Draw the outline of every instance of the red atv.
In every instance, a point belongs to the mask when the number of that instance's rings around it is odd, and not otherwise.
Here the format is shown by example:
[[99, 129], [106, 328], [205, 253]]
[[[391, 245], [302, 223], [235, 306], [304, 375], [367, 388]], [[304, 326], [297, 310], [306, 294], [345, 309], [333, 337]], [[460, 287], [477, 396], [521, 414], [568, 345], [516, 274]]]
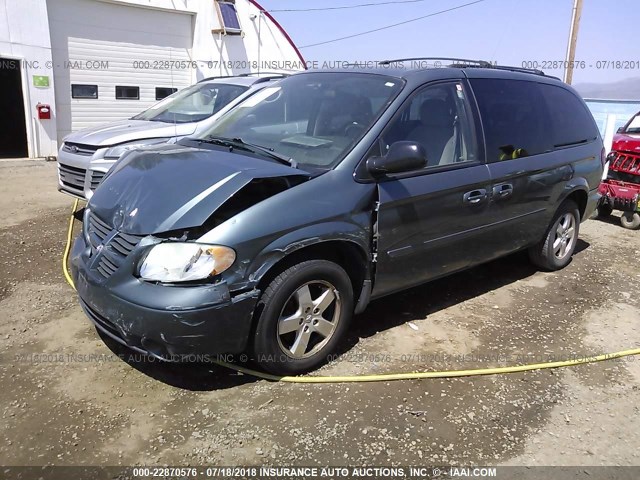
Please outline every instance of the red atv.
[[607, 158], [609, 165], [607, 176], [600, 186], [599, 191], [602, 196], [598, 209], [598, 216], [602, 218], [610, 215], [614, 209], [622, 211], [621, 223], [623, 227], [630, 229], [640, 229], [640, 111], [625, 126], [620, 128], [614, 137], [611, 152]]

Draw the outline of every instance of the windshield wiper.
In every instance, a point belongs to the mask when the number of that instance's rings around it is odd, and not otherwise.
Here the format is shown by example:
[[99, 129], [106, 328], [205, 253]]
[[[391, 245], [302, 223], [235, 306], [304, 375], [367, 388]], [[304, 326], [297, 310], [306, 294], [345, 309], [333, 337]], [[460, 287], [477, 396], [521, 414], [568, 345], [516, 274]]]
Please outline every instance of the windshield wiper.
[[236, 148], [254, 153], [258, 153], [269, 157], [293, 168], [297, 168], [297, 163], [291, 158], [276, 152], [271, 148], [255, 144], [245, 142], [240, 138], [231, 138], [233, 139], [222, 137], [211, 136], [204, 139], [200, 139], [199, 141], [227, 147], [231, 149]]

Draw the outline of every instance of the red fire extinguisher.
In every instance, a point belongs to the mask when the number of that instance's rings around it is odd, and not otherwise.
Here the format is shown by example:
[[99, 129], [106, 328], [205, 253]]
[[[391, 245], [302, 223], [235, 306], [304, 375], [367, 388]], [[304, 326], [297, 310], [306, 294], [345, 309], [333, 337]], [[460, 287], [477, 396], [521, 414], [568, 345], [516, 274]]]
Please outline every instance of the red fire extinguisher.
[[38, 119], [42, 120], [47, 119], [51, 119], [51, 109], [49, 105], [48, 104], [44, 104], [38, 103], [36, 107], [38, 114]]

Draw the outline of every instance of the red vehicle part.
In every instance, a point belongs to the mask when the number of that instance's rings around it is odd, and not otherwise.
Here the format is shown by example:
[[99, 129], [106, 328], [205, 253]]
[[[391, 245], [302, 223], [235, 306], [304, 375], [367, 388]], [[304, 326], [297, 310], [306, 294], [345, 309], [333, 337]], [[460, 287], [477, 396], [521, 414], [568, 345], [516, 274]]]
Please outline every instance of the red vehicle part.
[[613, 152], [610, 159], [609, 173], [607, 179], [602, 182], [598, 191], [604, 196], [602, 202], [610, 205], [612, 209], [620, 210], [630, 212], [640, 211], [640, 206], [638, 203], [640, 196], [640, 155], [637, 155], [625, 153]]
[[619, 129], [614, 139], [611, 152], [607, 158], [609, 162], [609, 167], [607, 178], [600, 184], [599, 191], [602, 196], [598, 209], [599, 216], [607, 216], [614, 210], [622, 210], [623, 214], [620, 221], [623, 227], [631, 229], [640, 228], [640, 113], [638, 113], [623, 127]]

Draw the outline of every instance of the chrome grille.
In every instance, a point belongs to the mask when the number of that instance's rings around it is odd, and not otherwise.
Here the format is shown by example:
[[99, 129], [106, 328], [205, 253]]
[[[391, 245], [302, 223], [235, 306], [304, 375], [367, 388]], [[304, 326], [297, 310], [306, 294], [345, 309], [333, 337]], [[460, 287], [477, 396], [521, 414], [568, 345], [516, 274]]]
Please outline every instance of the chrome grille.
[[129, 255], [143, 238], [142, 236], [133, 235], [117, 232], [105, 222], [91, 212], [88, 217], [87, 231], [93, 256], [101, 245], [100, 258], [96, 267], [98, 271], [104, 278], [108, 278], [115, 273]]
[[610, 164], [610, 169], [621, 172], [628, 173], [635, 175], [640, 175], [640, 155], [617, 153], [614, 159]]
[[100, 147], [87, 145], [72, 143], [65, 142], [63, 145], [63, 150], [66, 152], [78, 155], [88, 156], [92, 156]]
[[61, 182], [64, 186], [75, 189], [83, 190], [86, 171], [85, 169], [74, 167], [60, 163], [58, 163], [59, 174]]
[[91, 176], [91, 185], [90, 187], [93, 192], [98, 186], [99, 185], [106, 174], [106, 172], [96, 171], [92, 171]]

